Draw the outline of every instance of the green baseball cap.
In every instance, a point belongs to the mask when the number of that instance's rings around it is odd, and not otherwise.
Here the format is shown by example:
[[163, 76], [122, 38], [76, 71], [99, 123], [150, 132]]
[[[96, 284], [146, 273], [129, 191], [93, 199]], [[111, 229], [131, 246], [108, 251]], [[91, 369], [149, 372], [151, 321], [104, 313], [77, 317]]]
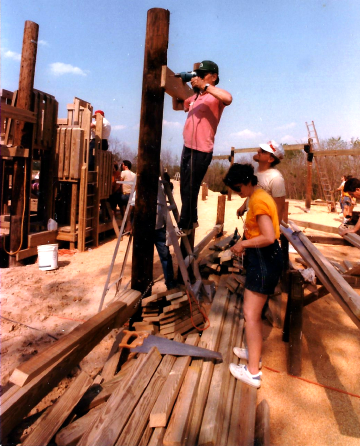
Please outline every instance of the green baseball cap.
[[208, 60], [203, 60], [205, 61], [202, 61], [196, 71], [204, 71], [219, 74], [219, 69], [217, 64], [212, 61]]

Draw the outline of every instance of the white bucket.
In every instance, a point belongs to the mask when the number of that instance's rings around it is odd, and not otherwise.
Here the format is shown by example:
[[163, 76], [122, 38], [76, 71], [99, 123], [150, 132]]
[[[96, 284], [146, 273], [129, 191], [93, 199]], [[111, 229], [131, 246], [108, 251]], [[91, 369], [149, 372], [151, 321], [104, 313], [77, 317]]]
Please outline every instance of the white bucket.
[[58, 268], [58, 244], [48, 244], [46, 245], [40, 245], [37, 247], [38, 255], [39, 269], [44, 271], [56, 269]]

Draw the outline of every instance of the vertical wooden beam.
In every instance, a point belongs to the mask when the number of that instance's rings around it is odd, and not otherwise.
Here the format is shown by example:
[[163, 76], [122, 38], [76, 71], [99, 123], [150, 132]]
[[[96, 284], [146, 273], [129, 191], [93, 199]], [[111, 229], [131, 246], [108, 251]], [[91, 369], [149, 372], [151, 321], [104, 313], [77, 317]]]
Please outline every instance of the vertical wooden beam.
[[[28, 159], [22, 158], [15, 158], [14, 163], [14, 170], [12, 190], [10, 226], [10, 252], [15, 252], [21, 247], [22, 243], [26, 247], [28, 231], [28, 219], [29, 199], [31, 178], [24, 176], [29, 175], [30, 169], [29, 169], [32, 158], [32, 138], [33, 124], [15, 121], [14, 145], [22, 145], [30, 150]], [[17, 107], [26, 110], [31, 110], [33, 93], [39, 25], [30, 21], [26, 21], [24, 31], [17, 103]], [[9, 266], [20, 266], [15, 257], [10, 256], [9, 262]]]
[[[234, 163], [234, 154], [235, 148], [233, 147], [231, 147], [231, 153], [229, 158], [230, 164], [230, 168]], [[228, 188], [228, 201], [231, 201], [232, 196], [232, 192], [231, 188]]]
[[204, 181], [202, 184], [202, 201], [206, 201], [207, 193], [207, 185]]
[[168, 10], [157, 8], [148, 10], [145, 49], [141, 111], [138, 156], [136, 195], [133, 229], [134, 238], [133, 245], [132, 270], [132, 288], [144, 292], [152, 281], [154, 243], [158, 181], [160, 170], [160, 156], [162, 129], [164, 91], [161, 85], [161, 76], [162, 66], [167, 64], [167, 53], [169, 30], [169, 21], [170, 15]]
[[[220, 224], [224, 226], [225, 214], [226, 196], [224, 195], [219, 195], [218, 197], [217, 212], [216, 225]], [[222, 231], [216, 236], [218, 237], [222, 235], [223, 233], [223, 231]]]
[[303, 279], [300, 271], [290, 273], [290, 291], [291, 295], [290, 304], [290, 315], [289, 338], [289, 374], [296, 376], [301, 376], [302, 348], [302, 316], [304, 293]]

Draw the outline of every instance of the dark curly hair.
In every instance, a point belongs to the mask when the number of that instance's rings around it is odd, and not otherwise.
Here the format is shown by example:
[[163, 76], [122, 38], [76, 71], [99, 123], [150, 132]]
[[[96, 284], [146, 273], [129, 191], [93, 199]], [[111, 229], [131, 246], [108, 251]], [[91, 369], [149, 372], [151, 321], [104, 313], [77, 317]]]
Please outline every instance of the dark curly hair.
[[236, 192], [240, 192], [240, 188], [235, 185], [241, 184], [248, 185], [250, 182], [252, 186], [257, 185], [258, 181], [257, 177], [254, 174], [254, 167], [250, 164], [242, 164], [234, 163], [229, 169], [226, 175], [223, 180], [224, 184]]

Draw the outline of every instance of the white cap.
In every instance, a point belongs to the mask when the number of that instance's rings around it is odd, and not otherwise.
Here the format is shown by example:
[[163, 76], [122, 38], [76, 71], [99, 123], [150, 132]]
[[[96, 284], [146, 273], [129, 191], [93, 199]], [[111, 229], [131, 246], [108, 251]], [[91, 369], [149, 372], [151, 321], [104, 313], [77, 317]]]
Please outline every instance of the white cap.
[[280, 159], [283, 159], [284, 157], [284, 149], [282, 145], [277, 143], [273, 140], [272, 140], [267, 143], [261, 144], [260, 143], [260, 148], [270, 153], [276, 157]]

